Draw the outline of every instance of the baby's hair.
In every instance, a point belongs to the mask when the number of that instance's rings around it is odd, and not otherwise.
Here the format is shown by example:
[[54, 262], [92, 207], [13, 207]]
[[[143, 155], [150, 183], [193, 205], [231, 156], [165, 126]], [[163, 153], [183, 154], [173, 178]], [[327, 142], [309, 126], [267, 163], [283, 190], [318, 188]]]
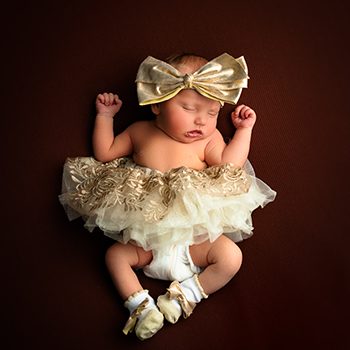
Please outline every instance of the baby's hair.
[[197, 54], [181, 52], [173, 55], [167, 58], [165, 61], [176, 68], [181, 65], [185, 65], [188, 63], [195, 63], [202, 66], [208, 62], [208, 60], [202, 56]]

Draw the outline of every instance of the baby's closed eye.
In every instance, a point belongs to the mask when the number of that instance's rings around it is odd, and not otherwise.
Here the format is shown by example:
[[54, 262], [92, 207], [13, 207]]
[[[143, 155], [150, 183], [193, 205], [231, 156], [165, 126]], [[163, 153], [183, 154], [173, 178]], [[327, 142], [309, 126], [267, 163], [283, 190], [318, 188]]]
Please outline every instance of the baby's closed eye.
[[195, 108], [190, 106], [185, 105], [183, 106], [182, 106], [184, 110], [191, 112], [195, 112], [197, 110]]

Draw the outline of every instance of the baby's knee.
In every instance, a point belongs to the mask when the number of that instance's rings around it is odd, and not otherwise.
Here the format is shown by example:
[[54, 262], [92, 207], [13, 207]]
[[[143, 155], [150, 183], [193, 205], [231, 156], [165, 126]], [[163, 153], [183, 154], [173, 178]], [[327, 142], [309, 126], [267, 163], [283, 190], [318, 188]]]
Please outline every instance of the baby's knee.
[[135, 246], [129, 243], [123, 244], [117, 242], [107, 249], [105, 256], [105, 261], [107, 266], [112, 266], [118, 265], [123, 266], [128, 265], [135, 268], [142, 267], [149, 264], [151, 261], [153, 256], [151, 251], [146, 251], [140, 247]]
[[234, 242], [230, 241], [225, 243], [225, 247], [222, 252], [221, 259], [223, 265], [228, 274], [230, 274], [233, 276], [237, 273], [240, 268], [242, 264], [243, 259], [243, 255], [241, 250]]
[[105, 261], [107, 266], [114, 264], [118, 264], [122, 261], [124, 260], [125, 261], [128, 254], [126, 245], [118, 243], [114, 243], [113, 245], [108, 248], [105, 254]]
[[108, 248], [105, 254], [105, 261], [107, 265], [107, 266], [113, 262], [115, 261], [116, 257], [118, 257], [118, 252], [117, 252], [119, 249], [118, 244], [114, 243], [116, 244], [114, 244]]

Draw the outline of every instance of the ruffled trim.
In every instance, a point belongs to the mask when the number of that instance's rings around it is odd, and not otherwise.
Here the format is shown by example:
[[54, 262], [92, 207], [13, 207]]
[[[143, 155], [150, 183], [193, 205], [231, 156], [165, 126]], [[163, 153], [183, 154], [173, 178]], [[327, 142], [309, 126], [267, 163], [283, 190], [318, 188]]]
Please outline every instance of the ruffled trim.
[[198, 274], [195, 274], [194, 276], [194, 280], [203, 298], [206, 299], [210, 296], [205, 293], [203, 288], [199, 281], [198, 276]]
[[258, 206], [262, 207], [274, 199], [276, 193], [256, 177], [248, 161], [244, 167], [236, 167], [231, 164], [208, 168], [200, 171], [184, 167], [173, 169], [165, 173], [137, 166], [130, 158], [121, 158], [104, 164], [90, 157], [68, 158], [64, 168], [61, 201], [70, 220], [82, 216], [86, 222], [85, 226], [90, 232], [97, 226], [108, 236], [123, 243], [130, 242], [147, 250], [151, 250], [175, 244], [192, 245], [208, 240], [213, 241], [223, 234], [236, 242], [249, 237], [253, 230], [251, 214]]
[[130, 302], [132, 300], [137, 296], [141, 294], [149, 294], [149, 290], [145, 289], [134, 293], [133, 295], [129, 296], [127, 300], [125, 301], [124, 306], [124, 307], [128, 307], [127, 306]]
[[83, 215], [93, 216], [101, 210], [107, 210], [118, 205], [126, 212], [142, 211], [145, 222], [159, 222], [168, 214], [179, 193], [188, 189], [194, 189], [203, 193], [226, 197], [248, 192], [251, 180], [243, 168], [228, 164], [222, 166], [210, 167], [199, 171], [182, 166], [164, 173], [139, 167], [127, 167], [131, 159], [126, 157], [117, 159], [108, 163], [101, 163], [92, 158], [67, 158], [63, 193], [66, 201], [69, 205]]

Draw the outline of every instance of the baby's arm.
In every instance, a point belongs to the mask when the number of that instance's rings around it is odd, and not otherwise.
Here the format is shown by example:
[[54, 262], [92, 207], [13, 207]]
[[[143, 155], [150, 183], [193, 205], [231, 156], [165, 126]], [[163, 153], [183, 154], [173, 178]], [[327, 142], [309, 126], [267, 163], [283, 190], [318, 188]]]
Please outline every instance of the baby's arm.
[[129, 131], [128, 129], [115, 137], [114, 138], [113, 121], [114, 123], [113, 116], [120, 110], [122, 103], [118, 96], [111, 93], [105, 93], [103, 94], [99, 94], [96, 99], [96, 110], [97, 112], [93, 134], [93, 148], [96, 159], [102, 162], [108, 162], [120, 157], [130, 155], [133, 151], [133, 147]]
[[207, 145], [206, 159], [207, 165], [219, 165], [227, 163], [232, 163], [239, 166], [243, 166], [249, 154], [252, 129], [256, 120], [256, 114], [250, 107], [243, 105], [239, 105], [231, 115], [232, 121], [236, 129], [236, 131], [231, 141], [226, 147], [221, 140], [217, 139]]

